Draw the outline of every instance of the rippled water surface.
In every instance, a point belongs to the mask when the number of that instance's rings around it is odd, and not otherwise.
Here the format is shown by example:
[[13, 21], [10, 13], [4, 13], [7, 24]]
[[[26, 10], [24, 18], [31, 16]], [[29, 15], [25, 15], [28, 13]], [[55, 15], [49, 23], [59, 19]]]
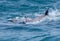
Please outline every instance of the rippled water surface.
[[[0, 41], [60, 41], [60, 0], [0, 0]], [[30, 16], [28, 17], [34, 18], [35, 16], [33, 15], [40, 14], [44, 14], [44, 13], [48, 6], [49, 9], [50, 7], [49, 11], [49, 15], [47, 16], [43, 19], [41, 20], [43, 21], [37, 24], [25, 24], [11, 23], [6, 20], [9, 18], [13, 18], [17, 16], [21, 17], [26, 16]]]

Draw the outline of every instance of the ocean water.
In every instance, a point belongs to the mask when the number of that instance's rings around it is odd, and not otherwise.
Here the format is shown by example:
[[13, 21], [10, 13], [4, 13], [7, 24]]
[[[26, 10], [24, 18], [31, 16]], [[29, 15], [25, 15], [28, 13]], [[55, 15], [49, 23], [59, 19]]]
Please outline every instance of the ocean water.
[[[0, 41], [60, 41], [60, 0], [0, 0]], [[44, 14], [47, 8], [49, 8], [49, 15], [45, 17], [44, 16], [44, 20], [43, 18], [42, 21], [40, 23], [36, 24], [25, 24], [11, 23], [6, 20], [9, 18], [13, 18], [18, 16], [19, 17], [28, 16], [32, 18], [37, 17], [34, 15]]]

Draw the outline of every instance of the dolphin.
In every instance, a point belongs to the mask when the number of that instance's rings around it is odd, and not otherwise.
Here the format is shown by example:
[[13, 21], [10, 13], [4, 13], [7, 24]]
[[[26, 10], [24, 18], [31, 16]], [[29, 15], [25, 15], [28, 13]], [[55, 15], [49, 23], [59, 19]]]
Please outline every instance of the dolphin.
[[[26, 18], [21, 22], [18, 22], [22, 24], [23, 24], [35, 22], [39, 21], [45, 17], [46, 16], [48, 16], [48, 10], [50, 9], [47, 9], [44, 14], [44, 15], [36, 17], [37, 18], [31, 19], [30, 17], [31, 20], [28, 19], [28, 17], [24, 17]], [[14, 23], [17, 23], [15, 22], [19, 20], [16, 20], [20, 18], [18, 17], [15, 19], [13, 19], [7, 20]], [[22, 19], [20, 19], [20, 20], [21, 20]], [[24, 20], [25, 20], [25, 21], [24, 22]]]

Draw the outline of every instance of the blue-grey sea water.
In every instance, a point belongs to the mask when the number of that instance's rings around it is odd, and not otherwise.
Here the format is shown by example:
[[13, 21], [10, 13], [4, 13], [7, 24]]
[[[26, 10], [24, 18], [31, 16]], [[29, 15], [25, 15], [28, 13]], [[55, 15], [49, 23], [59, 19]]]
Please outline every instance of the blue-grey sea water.
[[[60, 41], [60, 0], [0, 0], [0, 41]], [[34, 15], [37, 15], [44, 14], [47, 8], [49, 8], [49, 15], [45, 17], [44, 16], [44, 20], [43, 18], [42, 21], [40, 23], [36, 24], [21, 24], [8, 22], [7, 19], [17, 17], [21, 17], [28, 16], [32, 18], [33, 18], [37, 17]]]

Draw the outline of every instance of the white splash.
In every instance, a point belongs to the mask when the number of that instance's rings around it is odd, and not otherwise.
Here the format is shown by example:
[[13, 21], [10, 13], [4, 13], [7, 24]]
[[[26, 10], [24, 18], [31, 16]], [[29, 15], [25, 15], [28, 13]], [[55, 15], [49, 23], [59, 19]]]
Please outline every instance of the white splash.
[[48, 15], [49, 20], [55, 20], [53, 21], [59, 20], [60, 16], [60, 12], [57, 10], [51, 10], [53, 11], [49, 12], [49, 17]]

